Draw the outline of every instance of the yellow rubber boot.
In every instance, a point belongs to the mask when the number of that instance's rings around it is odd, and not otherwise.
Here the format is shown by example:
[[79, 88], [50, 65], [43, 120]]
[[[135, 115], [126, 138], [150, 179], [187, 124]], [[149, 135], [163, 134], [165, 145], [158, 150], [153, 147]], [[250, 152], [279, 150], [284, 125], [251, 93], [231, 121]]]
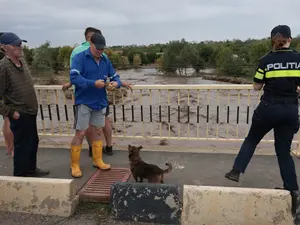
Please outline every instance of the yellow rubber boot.
[[71, 175], [75, 178], [83, 177], [82, 176], [82, 172], [79, 165], [80, 159], [81, 149], [82, 149], [81, 145], [79, 146], [71, 146]]
[[93, 141], [92, 145], [93, 161], [93, 165], [98, 168], [102, 170], [106, 171], [111, 169], [111, 165], [107, 164], [104, 163], [102, 159], [102, 155], [103, 147], [102, 141]]

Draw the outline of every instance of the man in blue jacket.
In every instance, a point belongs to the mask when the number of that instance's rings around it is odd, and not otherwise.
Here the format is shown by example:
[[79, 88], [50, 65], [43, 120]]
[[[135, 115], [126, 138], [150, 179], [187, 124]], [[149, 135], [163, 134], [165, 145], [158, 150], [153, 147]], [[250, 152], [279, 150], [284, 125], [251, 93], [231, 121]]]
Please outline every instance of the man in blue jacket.
[[108, 105], [107, 94], [105, 85], [107, 80], [109, 79], [111, 86], [118, 89], [121, 85], [121, 82], [119, 76], [115, 71], [110, 60], [102, 54], [106, 45], [105, 37], [98, 33], [94, 33], [91, 38], [91, 46], [86, 50], [81, 52], [74, 56], [71, 67], [70, 74], [70, 80], [76, 89], [75, 97], [76, 113], [74, 125], [76, 130], [76, 132], [71, 144], [71, 175], [76, 178], [82, 176], [82, 174], [79, 163], [83, 140], [87, 129], [91, 124], [93, 131], [96, 134], [93, 139], [92, 146], [93, 165], [102, 170], [108, 170], [112, 167], [108, 164], [105, 164], [102, 159], [102, 148], [103, 144], [100, 138], [101, 129], [105, 126], [105, 120], [106, 108]]

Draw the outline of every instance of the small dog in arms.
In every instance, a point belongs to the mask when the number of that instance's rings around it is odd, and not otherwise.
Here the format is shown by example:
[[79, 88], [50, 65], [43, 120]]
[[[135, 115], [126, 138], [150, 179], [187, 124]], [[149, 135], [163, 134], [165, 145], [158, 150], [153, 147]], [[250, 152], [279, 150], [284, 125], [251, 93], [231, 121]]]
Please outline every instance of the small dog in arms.
[[130, 167], [132, 174], [136, 182], [138, 182], [138, 178], [139, 178], [139, 182], [143, 182], [143, 179], [147, 179], [149, 184], [150, 183], [164, 183], [163, 178], [164, 180], [164, 174], [169, 173], [172, 171], [172, 167], [171, 163], [166, 163], [166, 166], [168, 166], [168, 168], [164, 170], [158, 167], [157, 165], [149, 164], [143, 161], [140, 156], [140, 150], [144, 147], [140, 146], [139, 147], [128, 145], [128, 151], [129, 155]]

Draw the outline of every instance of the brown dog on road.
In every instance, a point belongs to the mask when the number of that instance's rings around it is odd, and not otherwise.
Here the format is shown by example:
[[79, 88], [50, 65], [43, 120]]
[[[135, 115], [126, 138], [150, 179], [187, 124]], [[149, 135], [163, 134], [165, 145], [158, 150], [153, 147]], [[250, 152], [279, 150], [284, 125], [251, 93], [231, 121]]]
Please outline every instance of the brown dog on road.
[[140, 155], [140, 150], [144, 147], [140, 146], [139, 147], [128, 145], [130, 168], [133, 176], [137, 183], [139, 177], [139, 182], [143, 182], [143, 179], [147, 179], [149, 184], [150, 183], [164, 183], [163, 178], [164, 180], [164, 174], [167, 173], [171, 172], [172, 168], [172, 166], [170, 163], [166, 163], [166, 164], [169, 168], [165, 170], [164, 170], [160, 168], [156, 165], [150, 164], [145, 163], [141, 158]]

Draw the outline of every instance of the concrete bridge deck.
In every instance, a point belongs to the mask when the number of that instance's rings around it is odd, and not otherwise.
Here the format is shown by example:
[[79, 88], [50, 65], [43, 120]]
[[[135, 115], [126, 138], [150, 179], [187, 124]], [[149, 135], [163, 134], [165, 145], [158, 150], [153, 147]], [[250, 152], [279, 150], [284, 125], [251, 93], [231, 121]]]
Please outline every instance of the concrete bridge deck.
[[[246, 174], [242, 175], [240, 183], [231, 182], [224, 178], [224, 173], [231, 169], [235, 154], [183, 153], [143, 151], [142, 149], [141, 154], [144, 161], [158, 165], [165, 169], [165, 163], [169, 162], [173, 164], [173, 171], [169, 174], [165, 176], [165, 183], [193, 185], [225, 186], [232, 187], [274, 188], [282, 185], [276, 156], [262, 155], [255, 155], [249, 165]], [[51, 173], [48, 177], [55, 178], [64, 178], [71, 179], [69, 167], [69, 149], [40, 148], [38, 155], [38, 167], [50, 169]], [[80, 188], [96, 170], [92, 166], [91, 158], [88, 157], [88, 152], [85, 148], [81, 155], [81, 166], [84, 175], [82, 178], [76, 179], [77, 187]], [[115, 151], [114, 156], [104, 156], [105, 162], [109, 163], [113, 166], [122, 167], [129, 167], [127, 152], [123, 151]], [[12, 174], [12, 158], [5, 155], [5, 149], [0, 147], [0, 176]], [[298, 174], [300, 174], [300, 160], [294, 157], [295, 164]], [[130, 180], [133, 181], [132, 176]]]
[[[165, 176], [165, 183], [218, 186], [237, 187], [268, 188], [281, 187], [282, 183], [279, 172], [276, 156], [260, 155], [255, 155], [248, 168], [245, 175], [242, 175], [240, 183], [231, 182], [224, 178], [224, 173], [231, 168], [235, 155], [231, 154], [186, 153], [156, 152], [141, 151], [141, 155], [144, 161], [164, 167], [165, 162], [171, 162], [174, 167], [173, 171], [169, 174]], [[24, 225], [29, 224], [74, 224], [75, 220], [81, 224], [114, 224], [106, 219], [101, 219], [102, 213], [106, 211], [105, 207], [97, 205], [87, 209], [80, 207], [76, 214], [70, 218], [66, 219], [16, 213], [0, 213], [0, 224], [20, 224]], [[55, 178], [71, 178], [69, 167], [69, 149], [54, 149], [40, 148], [38, 155], [38, 167], [50, 169], [51, 173], [48, 177]], [[81, 160], [81, 165], [84, 175], [82, 178], [76, 180], [78, 190], [96, 170], [92, 167], [91, 160], [88, 156], [88, 150], [83, 150]], [[115, 151], [114, 156], [105, 156], [104, 160], [113, 166], [122, 167], [128, 167], [128, 159], [126, 151]], [[12, 158], [5, 155], [5, 150], [2, 146], [0, 149], [0, 175], [12, 175]], [[298, 175], [300, 173], [300, 161], [296, 158], [294, 158]], [[126, 224], [120, 222], [115, 224]], [[95, 214], [91, 215], [95, 210]]]

